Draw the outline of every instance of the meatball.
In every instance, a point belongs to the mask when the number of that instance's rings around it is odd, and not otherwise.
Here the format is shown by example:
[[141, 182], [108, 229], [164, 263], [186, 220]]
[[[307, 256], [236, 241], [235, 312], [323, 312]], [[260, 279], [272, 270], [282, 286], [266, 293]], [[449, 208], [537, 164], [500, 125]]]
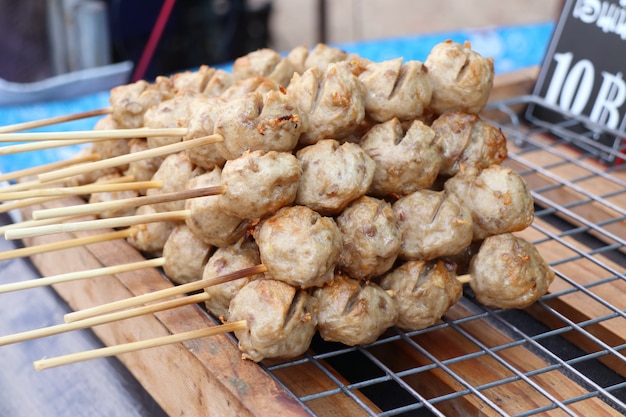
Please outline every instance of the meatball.
[[[123, 190], [119, 191], [103, 192], [92, 193], [89, 198], [89, 203], [94, 203], [119, 200], [137, 197], [139, 194], [137, 190]], [[113, 218], [125, 216], [131, 216], [135, 214], [135, 207], [123, 207], [121, 208], [115, 208], [98, 213], [99, 218]], [[95, 183], [105, 182], [115, 178], [119, 178], [120, 174], [110, 174], [98, 178]]]
[[302, 171], [299, 161], [291, 153], [270, 151], [266, 152], [258, 150], [246, 153], [240, 157], [226, 162], [222, 171], [221, 183], [226, 186], [226, 190], [219, 200], [220, 207], [229, 215], [250, 220], [266, 217], [282, 207], [291, 204], [295, 200]]
[[[311, 50], [307, 51], [304, 61], [304, 70], [315, 67], [324, 72], [330, 64], [340, 62], [346, 60], [350, 56], [345, 52], [338, 48], [321, 43], [317, 43]], [[301, 73], [305, 71], [300, 71]]]
[[469, 42], [462, 44], [450, 41], [446, 41], [434, 46], [425, 60], [425, 64], [428, 69], [428, 74], [433, 88], [430, 108], [437, 114], [460, 111], [470, 113], [479, 113], [487, 103], [493, 85], [494, 73], [494, 58], [485, 58], [476, 52], [472, 50]]
[[406, 330], [418, 330], [431, 326], [441, 319], [448, 309], [458, 301], [462, 295], [462, 285], [456, 278], [453, 265], [440, 261], [411, 260], [401, 265], [382, 277], [380, 284], [383, 289], [392, 291], [399, 314], [396, 326]]
[[192, 70], [184, 71], [171, 75], [168, 79], [172, 90], [178, 93], [181, 92], [185, 93], [186, 92], [199, 93], [203, 92], [210, 79], [214, 76], [216, 69], [210, 67], [206, 65], [202, 65], [196, 70]]
[[243, 287], [232, 300], [229, 307], [229, 322], [245, 320], [248, 328], [235, 332], [243, 358], [258, 362], [266, 358], [291, 358], [306, 352], [315, 333], [316, 325], [316, 300], [303, 290], [299, 290], [283, 282], [269, 279], [253, 280]]
[[398, 216], [399, 225], [402, 232], [402, 244], [400, 256], [405, 259], [419, 259], [428, 260], [443, 256], [453, 255], [461, 251], [471, 243], [473, 226], [470, 212], [458, 198], [444, 191], [420, 190], [399, 199], [393, 204], [393, 208]]
[[[188, 181], [199, 173], [195, 166], [190, 161], [186, 152], [181, 152], [168, 155], [163, 161], [153, 176], [152, 180], [163, 182], [163, 186], [159, 188], [150, 189], [146, 191], [146, 195], [151, 196], [182, 191], [185, 190]], [[158, 211], [162, 212], [183, 210], [185, 205], [185, 200], [177, 200], [169, 202], [156, 204], [153, 207]]]
[[361, 147], [356, 144], [347, 142], [340, 145], [337, 141], [330, 139], [325, 139], [299, 150], [296, 155], [302, 166], [303, 173], [296, 197], [296, 204], [308, 206], [324, 215], [332, 215], [337, 214], [351, 202], [366, 193], [372, 182], [375, 169], [375, 163], [365, 152]]
[[281, 151], [290, 151], [294, 149], [306, 126], [306, 121], [292, 98], [282, 91], [262, 93], [257, 91], [225, 102], [220, 108], [220, 113], [215, 123], [214, 133], [221, 135], [224, 139], [220, 144], [220, 153], [227, 159], [236, 159], [248, 150]]
[[292, 206], [283, 208], [271, 217], [263, 221], [256, 227], [254, 235], [260, 251], [261, 261], [268, 268], [267, 276], [304, 288], [322, 285], [332, 279], [342, 248], [342, 240], [341, 233], [334, 220], [328, 217], [323, 217], [318, 213], [304, 206]]
[[334, 280], [323, 287], [315, 290], [313, 294], [318, 301], [318, 330], [322, 338], [327, 341], [339, 342], [351, 346], [372, 343], [387, 329], [395, 324], [398, 318], [398, 313], [393, 298], [388, 293], [375, 283], [356, 280], [344, 275], [336, 275]]
[[[253, 239], [241, 239], [232, 245], [217, 249], [210, 257], [204, 269], [202, 277], [205, 280], [255, 266], [261, 263], [258, 247]], [[208, 311], [218, 318], [228, 319], [228, 309], [232, 299], [244, 285], [253, 280], [263, 278], [263, 274], [257, 274], [205, 288], [205, 292], [209, 297], [205, 304]]]
[[[113, 140], [95, 141], [92, 145], [92, 153], [97, 153], [100, 157], [100, 159], [106, 159], [123, 155], [128, 154], [130, 150], [129, 145], [129, 139], [111, 139]], [[93, 129], [96, 130], [109, 130], [118, 129], [119, 127], [111, 115], [110, 114], [97, 121]], [[127, 166], [122, 165], [116, 168], [121, 171], [127, 170]]]
[[[165, 244], [170, 234], [178, 222], [168, 221], [163, 222], [152, 222], [135, 226], [136, 233], [127, 238], [130, 245], [147, 254], [153, 256], [161, 256]], [[139, 207], [136, 211], [136, 215], [153, 214], [158, 212], [150, 205], [145, 205]]]
[[536, 247], [527, 241], [510, 233], [487, 237], [470, 263], [470, 286], [479, 302], [487, 306], [506, 309], [511, 308], [524, 308], [530, 305], [546, 293], [554, 278], [554, 273], [539, 253]]
[[445, 182], [445, 189], [449, 192], [456, 195], [470, 211], [473, 221], [473, 233], [474, 239], [483, 239], [488, 236], [503, 233], [523, 230], [532, 223], [534, 216], [534, 201], [527, 184], [521, 175], [509, 168], [498, 165], [493, 165], [481, 171], [471, 170], [457, 174], [457, 175]]
[[[190, 140], [213, 135], [215, 127], [215, 122], [219, 114], [220, 109], [225, 100], [215, 97], [196, 96], [193, 100], [187, 107], [187, 134], [182, 140]], [[190, 161], [197, 166], [210, 170], [217, 166], [222, 167], [226, 160], [221, 152], [222, 142], [217, 142], [200, 146], [196, 146], [188, 149], [187, 153]]]
[[430, 125], [437, 135], [437, 146], [441, 149], [443, 160], [440, 174], [447, 176], [453, 176], [461, 170], [470, 168], [483, 169], [491, 165], [500, 163], [506, 159], [508, 153], [507, 148], [506, 138], [498, 128], [481, 119], [476, 114], [458, 113], [447, 113], [440, 116]]
[[330, 63], [324, 72], [316, 67], [310, 68], [301, 75], [295, 73], [286, 91], [293, 99], [296, 105], [307, 118], [308, 126], [299, 139], [300, 145], [311, 145], [320, 140], [330, 138], [338, 140], [348, 137], [358, 129], [365, 116], [365, 88], [348, 67]]
[[[186, 127], [187, 123], [189, 104], [194, 102], [194, 98], [197, 97], [198, 93], [184, 91], [176, 94], [173, 98], [163, 101], [157, 105], [150, 108], [144, 113], [144, 126], [148, 128], [158, 129], [163, 128], [175, 128]], [[147, 138], [147, 143], [149, 148], [154, 148], [182, 141], [182, 135], [180, 136], [156, 136]]]
[[216, 97], [220, 95], [228, 88], [234, 83], [234, 78], [232, 74], [222, 69], [216, 69], [212, 76], [208, 79], [204, 89], [203, 94], [208, 97]]
[[219, 96], [220, 99], [227, 101], [235, 99], [242, 99], [247, 95], [254, 92], [259, 92], [262, 96], [270, 91], [280, 91], [281, 87], [277, 82], [268, 78], [260, 76], [253, 77], [240, 80], [234, 83]]
[[163, 254], [165, 261], [163, 268], [166, 275], [170, 280], [177, 284], [182, 284], [202, 279], [203, 270], [209, 256], [213, 249], [213, 247], [203, 241], [191, 232], [191, 231], [184, 223], [180, 223], [173, 229], [164, 245]]
[[357, 76], [364, 85], [366, 90], [365, 109], [368, 116], [378, 122], [384, 122], [396, 117], [402, 120], [413, 120], [421, 116], [430, 103], [432, 92], [432, 88], [426, 67], [420, 61], [409, 61], [403, 64], [403, 58], [399, 58], [380, 62], [368, 62], [364, 71]]
[[[126, 175], [132, 175], [135, 181], [148, 181], [152, 179], [162, 161], [162, 158], [145, 158], [140, 160], [129, 163], [126, 171], [125, 172]], [[129, 145], [129, 153], [140, 152], [148, 149], [148, 147], [146, 139], [135, 138], [130, 140]], [[140, 194], [145, 195], [146, 190], [140, 190]]]
[[401, 245], [401, 233], [398, 223], [398, 218], [390, 203], [368, 196], [363, 196], [353, 202], [336, 218], [336, 222], [342, 234], [343, 248], [339, 260], [339, 268], [350, 276], [357, 279], [369, 279], [387, 272], [393, 265], [400, 251]]
[[418, 190], [431, 187], [437, 178], [442, 161], [441, 153], [435, 144], [435, 131], [420, 121], [413, 121], [407, 130], [396, 117], [386, 122], [373, 126], [361, 139], [360, 146], [376, 163], [373, 180], [368, 193], [379, 197], [394, 196], [404, 196]]
[[238, 58], [233, 62], [232, 72], [236, 80], [247, 79], [256, 76], [262, 76], [273, 80], [283, 86], [287, 86], [296, 68], [292, 62], [286, 58], [281, 57], [276, 51], [267, 48], [263, 48], [251, 52], [244, 56]]
[[150, 107], [158, 104], [162, 101], [171, 98], [174, 94], [170, 89], [170, 85], [169, 80], [165, 77], [158, 77], [155, 83], [151, 84], [146, 81], [142, 80], [132, 83], [115, 87], [110, 92], [110, 103], [112, 110], [112, 117], [120, 128], [138, 128], [143, 126], [143, 120], [144, 114]]
[[[185, 201], [185, 209], [190, 210], [190, 215], [185, 221], [187, 225], [194, 234], [208, 244], [218, 247], [223, 247], [233, 244], [242, 237], [250, 225], [250, 221], [241, 219], [227, 214], [223, 211], [219, 203], [220, 195], [209, 196], [189, 199]], [[190, 179], [187, 185], [187, 189], [194, 189], [206, 187], [216, 186], [221, 184], [221, 169], [217, 167], [212, 170]]]

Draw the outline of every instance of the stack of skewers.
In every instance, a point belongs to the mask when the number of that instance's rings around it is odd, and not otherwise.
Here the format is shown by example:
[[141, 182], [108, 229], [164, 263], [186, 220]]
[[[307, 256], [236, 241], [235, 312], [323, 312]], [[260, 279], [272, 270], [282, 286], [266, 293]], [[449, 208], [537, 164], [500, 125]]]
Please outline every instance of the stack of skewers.
[[[111, 104], [92, 132], [2, 134], [2, 141], [37, 141], [32, 144], [1, 147], [3, 155], [80, 142], [94, 144], [76, 159], [6, 177], [37, 176], [7, 187], [0, 195], [5, 211], [72, 194], [85, 196], [87, 204], [33, 212], [33, 220], [5, 227], [2, 231], [8, 240], [58, 233], [115, 228], [94, 238], [83, 238], [0, 253], [3, 260], [109, 239], [124, 239], [147, 256], [145, 262], [44, 278], [33, 282], [0, 285], [0, 293], [143, 268], [160, 267], [176, 287], [68, 314], [66, 324], [0, 337], [0, 344], [15, 343], [192, 303], [201, 303], [223, 326], [34, 362], [37, 370], [229, 331], [235, 334], [243, 358], [255, 361], [298, 356], [307, 350], [316, 331], [323, 339], [352, 346], [371, 343], [392, 326], [412, 331], [434, 325], [462, 295], [462, 286], [468, 283], [479, 302], [495, 308], [525, 308], [546, 293], [554, 275], [532, 244], [514, 235], [533, 223], [533, 199], [521, 175], [499, 164], [508, 156], [504, 134], [479, 117], [493, 87], [493, 59], [481, 57], [467, 44], [445, 42], [434, 47], [424, 62], [396, 59], [378, 63], [323, 45], [296, 49], [284, 57], [271, 50], [260, 50], [236, 60], [231, 74], [209, 67], [118, 87], [111, 91]], [[84, 215], [96, 215], [100, 219], [80, 220]]]

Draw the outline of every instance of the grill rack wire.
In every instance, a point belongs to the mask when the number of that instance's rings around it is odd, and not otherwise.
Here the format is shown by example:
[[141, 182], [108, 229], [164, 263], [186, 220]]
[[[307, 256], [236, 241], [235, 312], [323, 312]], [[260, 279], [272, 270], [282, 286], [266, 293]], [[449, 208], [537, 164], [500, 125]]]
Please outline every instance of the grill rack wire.
[[[410, 332], [392, 329], [371, 345], [351, 347], [314, 340], [311, 351], [301, 358], [261, 365], [272, 377], [298, 400], [312, 415], [316, 415], [317, 402], [335, 396], [345, 396], [355, 403], [353, 415], [376, 416], [449, 416], [454, 415], [519, 416], [549, 415], [553, 416], [626, 415], [626, 164], [602, 165], [597, 158], [607, 156], [616, 161], [626, 160], [623, 146], [609, 147], [598, 144], [592, 136], [598, 132], [578, 133], [572, 128], [578, 125], [589, 126], [590, 122], [582, 117], [571, 116], [561, 123], [550, 124], [536, 119], [519, 120], [519, 109], [530, 104], [550, 106], [531, 94], [489, 104], [485, 118], [502, 130], [509, 140], [509, 157], [505, 163], [524, 175], [535, 200], [535, 220], [532, 226], [521, 234], [536, 245], [556, 273], [551, 291], [528, 310], [494, 310], [476, 303], [470, 288], [466, 288], [464, 296], [443, 319], [442, 323], [423, 330]], [[282, 372], [301, 373], [301, 369], [328, 379], [328, 389], [317, 392], [301, 392], [297, 383], [282, 381]], [[584, 152], [572, 147], [572, 141], [583, 145]], [[608, 131], [617, 138], [620, 132]]]

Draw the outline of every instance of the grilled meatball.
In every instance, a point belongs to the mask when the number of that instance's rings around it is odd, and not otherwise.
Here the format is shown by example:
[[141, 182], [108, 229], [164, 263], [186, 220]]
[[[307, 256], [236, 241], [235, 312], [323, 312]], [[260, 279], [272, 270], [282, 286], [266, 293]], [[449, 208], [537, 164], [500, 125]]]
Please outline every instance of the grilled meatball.
[[207, 84], [215, 74], [216, 70], [206, 65], [201, 65], [197, 70], [189, 71], [184, 71], [171, 75], [168, 79], [171, 90], [177, 93], [184, 92], [202, 93], [205, 89]]
[[164, 245], [163, 254], [165, 261], [163, 268], [166, 275], [170, 280], [177, 284], [182, 284], [202, 279], [203, 270], [209, 256], [213, 250], [212, 246], [206, 243], [192, 233], [190, 229], [182, 222], [173, 229]]
[[425, 60], [425, 64], [428, 69], [428, 74], [433, 88], [430, 108], [437, 114], [460, 111], [470, 113], [480, 113], [486, 104], [493, 85], [494, 71], [494, 58], [485, 58], [471, 49], [471, 44], [467, 42], [463, 44], [447, 41], [434, 46]]
[[220, 153], [227, 159], [236, 159], [248, 150], [281, 151], [289, 151], [293, 150], [306, 126], [306, 121], [299, 110], [293, 99], [282, 91], [270, 91], [264, 94], [260, 92], [249, 93], [242, 97], [229, 100], [220, 107], [220, 113], [215, 123], [214, 133], [220, 134], [225, 139], [220, 145]]
[[111, 90], [109, 99], [112, 110], [112, 117], [120, 128], [138, 128], [143, 126], [143, 117], [145, 112], [152, 106], [156, 105], [162, 101], [170, 98], [174, 95], [170, 88], [169, 80], [165, 77], [157, 77], [156, 83], [151, 84], [143, 80], [128, 84], [115, 87]]
[[[176, 94], [173, 98], [163, 101], [147, 110], [144, 115], [144, 126], [148, 128], [160, 129], [161, 128], [175, 128], [186, 127], [189, 113], [189, 104], [194, 102], [194, 98], [198, 96], [198, 93], [187, 91], [183, 91]], [[182, 141], [183, 135], [179, 136], [165, 136], [147, 137], [147, 143], [149, 148], [154, 148]]]
[[553, 272], [539, 253], [536, 247], [527, 241], [510, 233], [505, 233], [486, 238], [471, 262], [470, 269], [471, 278], [470, 285], [478, 301], [482, 304], [496, 308], [524, 308], [530, 305], [546, 293], [555, 276]]
[[388, 293], [375, 283], [371, 282], [356, 280], [344, 275], [336, 275], [333, 280], [321, 288], [316, 289], [313, 294], [318, 301], [318, 330], [322, 338], [327, 341], [339, 342], [351, 346], [372, 343], [387, 329], [395, 324], [398, 318], [398, 313], [393, 299]]
[[259, 92], [262, 96], [270, 91], [280, 91], [281, 87], [280, 84], [273, 80], [262, 76], [257, 76], [240, 80], [234, 83], [221, 94], [219, 95], [220, 99], [227, 101], [235, 99], [242, 99], [247, 95], [254, 92]]
[[[136, 197], [139, 195], [138, 190], [121, 190], [123, 191], [100, 192], [92, 193], [89, 198], [89, 203], [94, 203], [119, 200]], [[99, 218], [113, 218], [125, 216], [132, 216], [136, 210], [134, 207], [125, 207], [123, 208], [115, 208], [98, 213]], [[100, 177], [94, 183], [99, 183], [120, 177], [120, 174], [111, 174]]]
[[[97, 153], [100, 157], [100, 159], [106, 159], [123, 155], [128, 154], [130, 150], [129, 145], [129, 139], [111, 139], [113, 140], [99, 141], [92, 142], [92, 153]], [[97, 121], [93, 129], [96, 130], [109, 130], [118, 129], [119, 127], [111, 115], [110, 114]], [[123, 165], [116, 168], [121, 171], [127, 170], [127, 166]]]
[[471, 243], [473, 226], [470, 211], [453, 195], [442, 191], [420, 190], [399, 199], [393, 205], [393, 209], [397, 213], [402, 234], [402, 246], [400, 256], [406, 259], [420, 259], [427, 260], [458, 253]]
[[[253, 239], [241, 239], [232, 245], [217, 249], [210, 257], [203, 271], [202, 279], [208, 279], [234, 272], [261, 264], [258, 247]], [[257, 274], [205, 288], [205, 293], [210, 297], [205, 303], [208, 311], [218, 318], [228, 319], [228, 309], [232, 299], [244, 285], [253, 280], [263, 278], [263, 274]]]
[[244, 56], [237, 58], [234, 62], [232, 68], [232, 72], [236, 80], [247, 79], [256, 76], [266, 77], [274, 81], [283, 86], [287, 86], [296, 68], [292, 62], [286, 58], [281, 57], [277, 52], [268, 48], [263, 48], [252, 52]]
[[403, 66], [403, 58], [398, 58], [381, 62], [368, 62], [363, 72], [358, 75], [359, 80], [364, 84], [366, 90], [365, 109], [368, 116], [378, 122], [384, 122], [396, 117], [402, 120], [413, 120], [421, 116], [430, 103], [432, 92], [432, 88], [426, 67], [420, 61], [407, 61]]
[[[126, 175], [132, 175], [135, 181], [148, 181], [152, 179], [162, 161], [162, 158], [145, 158], [132, 162], [128, 164], [128, 168], [125, 172]], [[148, 147], [146, 139], [138, 138], [134, 138], [129, 141], [129, 153], [139, 152], [148, 149]], [[145, 195], [146, 190], [140, 190], [140, 194]]]
[[[338, 48], [321, 43], [317, 43], [312, 49], [308, 51], [304, 60], [304, 70], [315, 67], [324, 72], [330, 64], [343, 61], [349, 58], [349, 54]], [[299, 73], [305, 72], [303, 70]]]
[[473, 238], [479, 240], [491, 235], [522, 230], [529, 226], [532, 222], [534, 217], [534, 202], [527, 184], [521, 175], [509, 168], [498, 165], [493, 165], [479, 172], [475, 170], [465, 171], [446, 181], [445, 189], [459, 198], [470, 211], [473, 221]]
[[453, 176], [462, 169], [470, 168], [483, 169], [493, 164], [500, 164], [507, 156], [507, 149], [506, 138], [500, 130], [473, 114], [455, 112], [443, 114], [434, 121], [431, 126], [437, 135], [437, 145], [441, 150], [443, 157], [443, 161], [440, 173], [445, 176]]
[[226, 186], [226, 190], [219, 200], [220, 207], [228, 214], [239, 218], [252, 220], [265, 217], [270, 215], [283, 206], [293, 203], [302, 173], [302, 169], [298, 160], [291, 153], [270, 151], [266, 152], [258, 150], [251, 152], [247, 152], [237, 159], [227, 161], [222, 171], [222, 184]]
[[334, 220], [328, 217], [323, 217], [318, 213], [304, 206], [289, 206], [281, 209], [271, 217], [263, 221], [256, 227], [254, 235], [260, 251], [261, 260], [268, 270], [267, 275], [272, 278], [286, 282], [292, 285], [304, 288], [322, 285], [333, 278], [333, 273], [342, 249], [342, 240], [341, 233]]
[[403, 196], [418, 190], [431, 187], [437, 178], [442, 161], [441, 153], [438, 148], [434, 145], [436, 137], [435, 132], [422, 122], [417, 120], [411, 123], [408, 129], [404, 128], [402, 124], [396, 117], [386, 122], [373, 126], [361, 139], [360, 146], [376, 163], [373, 180], [368, 193], [377, 196]]
[[[241, 238], [250, 225], [250, 221], [241, 219], [227, 214], [224, 212], [219, 204], [220, 195], [209, 196], [189, 199], [185, 201], [185, 209], [190, 210], [190, 215], [185, 221], [187, 225], [193, 233], [205, 242], [216, 247], [223, 247], [233, 244]], [[187, 184], [187, 189], [193, 189], [221, 185], [221, 169], [217, 167], [212, 170], [190, 179]]]
[[456, 278], [453, 265], [440, 261], [432, 261], [414, 260], [408, 261], [382, 277], [380, 284], [383, 289], [392, 291], [399, 315], [396, 327], [408, 330], [418, 330], [431, 326], [441, 319], [448, 309], [458, 301], [462, 295], [462, 285]]
[[363, 196], [353, 202], [336, 218], [336, 222], [342, 234], [343, 248], [339, 260], [339, 268], [355, 279], [368, 279], [378, 276], [391, 269], [400, 251], [401, 245], [401, 234], [396, 213], [393, 210], [390, 203], [368, 196]]
[[286, 91], [293, 99], [296, 105], [306, 117], [308, 122], [307, 128], [300, 137], [300, 145], [307, 145], [313, 144], [320, 140], [330, 138], [338, 140], [348, 137], [360, 126], [365, 116], [365, 88], [355, 75], [346, 66], [342, 66], [333, 63], [328, 65], [327, 69], [323, 71], [315, 67], [309, 69], [301, 75], [295, 73]]
[[216, 97], [220, 95], [228, 88], [234, 83], [234, 78], [232, 74], [222, 69], [216, 69], [216, 70], [207, 82], [203, 91], [203, 94], [208, 97]]
[[[197, 96], [187, 107], [187, 134], [182, 140], [190, 140], [213, 135], [217, 118], [221, 107], [225, 103], [222, 99], [215, 97]], [[211, 171], [214, 167], [222, 167], [226, 160], [221, 151], [222, 147], [221, 141], [200, 146], [189, 148], [187, 152], [190, 161], [194, 164]]]
[[[153, 176], [152, 180], [164, 182], [162, 188], [153, 188], [146, 191], [146, 195], [150, 196], [183, 191], [191, 178], [199, 174], [198, 170], [190, 161], [186, 152], [181, 152], [168, 155], [163, 161]], [[170, 211], [183, 210], [185, 205], [185, 200], [177, 200], [169, 202], [156, 204], [154, 207], [157, 211], [164, 212]]]
[[302, 166], [303, 172], [296, 198], [296, 204], [308, 206], [324, 215], [333, 215], [339, 213], [352, 201], [366, 193], [370, 186], [374, 176], [375, 162], [357, 145], [353, 143], [340, 143], [331, 139], [325, 139], [299, 150], [296, 155]]
[[247, 329], [234, 332], [239, 342], [239, 348], [244, 359], [249, 359], [258, 362], [266, 358], [292, 358], [305, 352], [308, 348], [315, 333], [316, 323], [316, 300], [307, 293], [283, 282], [269, 279], [262, 279], [252, 281], [243, 287], [232, 300], [229, 307], [229, 322], [243, 320], [247, 321]]
[[[150, 255], [157, 256], [161, 255], [165, 244], [170, 234], [177, 224], [177, 222], [164, 221], [166, 222], [152, 222], [135, 226], [137, 232], [126, 239], [130, 245], [143, 252]], [[158, 212], [150, 205], [145, 205], [139, 207], [136, 211], [136, 215], [153, 214]]]

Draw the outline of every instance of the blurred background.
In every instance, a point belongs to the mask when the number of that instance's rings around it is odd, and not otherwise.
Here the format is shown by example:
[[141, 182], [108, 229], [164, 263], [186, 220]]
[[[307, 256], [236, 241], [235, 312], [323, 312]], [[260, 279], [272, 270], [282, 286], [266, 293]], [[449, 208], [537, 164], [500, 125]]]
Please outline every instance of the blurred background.
[[[136, 69], [143, 56], [148, 65], [139, 75], [148, 80], [159, 74], [166, 74], [207, 64], [227, 62], [250, 51], [263, 47], [270, 47], [282, 52], [299, 45], [313, 46], [316, 42], [342, 43], [462, 29], [524, 24], [556, 20], [562, 5], [562, 0], [456, 0], [164, 0], [0, 0], [0, 78], [14, 83], [28, 83], [71, 72], [102, 67], [129, 60]], [[146, 50], [150, 39], [161, 24], [162, 32], [153, 51]]]

